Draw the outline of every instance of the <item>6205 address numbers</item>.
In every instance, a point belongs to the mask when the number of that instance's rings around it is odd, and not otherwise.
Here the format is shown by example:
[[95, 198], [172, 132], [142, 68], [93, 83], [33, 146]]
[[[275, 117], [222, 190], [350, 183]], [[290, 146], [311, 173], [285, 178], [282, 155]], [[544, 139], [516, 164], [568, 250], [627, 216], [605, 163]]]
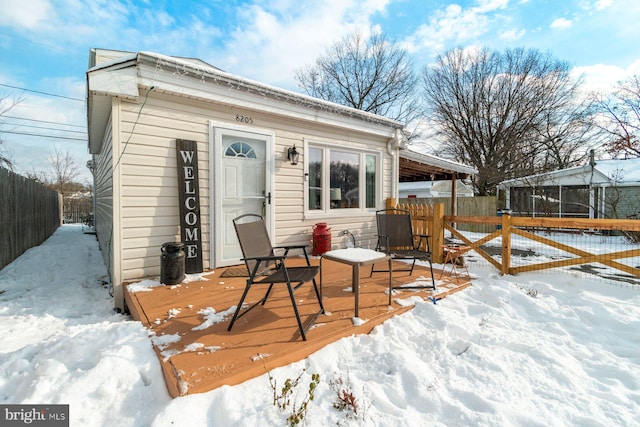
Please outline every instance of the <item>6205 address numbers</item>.
[[252, 117], [236, 114], [235, 118], [237, 122], [239, 122], [249, 124], [253, 124], [253, 120]]

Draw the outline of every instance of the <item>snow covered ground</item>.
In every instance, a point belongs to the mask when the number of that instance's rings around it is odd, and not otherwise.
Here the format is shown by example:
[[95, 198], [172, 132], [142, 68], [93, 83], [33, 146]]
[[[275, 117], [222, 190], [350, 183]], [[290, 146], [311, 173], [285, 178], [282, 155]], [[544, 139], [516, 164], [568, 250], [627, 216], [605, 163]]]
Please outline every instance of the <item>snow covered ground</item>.
[[[301, 376], [299, 385], [292, 388], [292, 400], [298, 409], [308, 393], [313, 374], [320, 374], [314, 400], [308, 403], [306, 425], [453, 426], [640, 426], [640, 286], [616, 285], [565, 271], [501, 277], [494, 268], [470, 265], [474, 286], [436, 303], [417, 301], [415, 309], [378, 327], [369, 335], [344, 338], [299, 362], [270, 372], [279, 392], [286, 380]], [[107, 275], [94, 235], [83, 234], [81, 226], [64, 225], [41, 246], [32, 248], [0, 272], [0, 403], [70, 404], [71, 426], [229, 426], [284, 425], [293, 411], [291, 404], [281, 411], [275, 404], [268, 373], [235, 387], [222, 387], [207, 393], [171, 399], [166, 391], [160, 367], [146, 329], [126, 316], [115, 313], [107, 288], [100, 283]], [[338, 392], [347, 406], [337, 410]]]

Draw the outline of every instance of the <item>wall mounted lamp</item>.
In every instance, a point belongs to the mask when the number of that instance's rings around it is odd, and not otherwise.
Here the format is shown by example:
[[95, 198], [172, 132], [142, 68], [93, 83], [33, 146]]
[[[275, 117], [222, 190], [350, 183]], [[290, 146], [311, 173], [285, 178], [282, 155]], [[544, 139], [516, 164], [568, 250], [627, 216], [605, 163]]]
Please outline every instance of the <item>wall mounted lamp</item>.
[[291, 164], [292, 165], [297, 165], [298, 163], [299, 157], [299, 153], [296, 148], [294, 143], [293, 147], [289, 147], [287, 153], [287, 157]]

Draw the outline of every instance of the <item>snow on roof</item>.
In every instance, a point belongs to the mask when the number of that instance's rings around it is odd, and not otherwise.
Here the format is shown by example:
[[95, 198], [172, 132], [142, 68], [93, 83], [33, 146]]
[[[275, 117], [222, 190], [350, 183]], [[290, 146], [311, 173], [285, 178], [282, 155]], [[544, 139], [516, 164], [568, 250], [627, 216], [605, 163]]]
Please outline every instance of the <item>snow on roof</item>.
[[[451, 193], [452, 185], [452, 181], [445, 180], [443, 181], [435, 181], [432, 187], [432, 191], [443, 192], [447, 192]], [[468, 194], [473, 194], [473, 189], [468, 186], [460, 180], [456, 180], [456, 192], [459, 194], [465, 193]]]
[[224, 71], [201, 60], [194, 58], [190, 58], [171, 56], [149, 51], [140, 51], [137, 56], [145, 56], [152, 59], [162, 60], [173, 63], [182, 68], [188, 67], [199, 72], [204, 72], [229, 79], [240, 85], [258, 89], [263, 92], [270, 93], [280, 97], [288, 97], [293, 99], [304, 100], [306, 103], [332, 110], [351, 116], [358, 116], [365, 119], [382, 123], [398, 128], [403, 128], [404, 126], [401, 122], [376, 114], [346, 106], [289, 90], [281, 88], [246, 78]]
[[[451, 180], [439, 180], [437, 181], [422, 181], [400, 182], [399, 185], [399, 190], [403, 191], [410, 190], [427, 190], [431, 189], [435, 191], [444, 192], [451, 192]], [[456, 189], [458, 193], [463, 192], [473, 194], [473, 191], [470, 187], [460, 180], [456, 180]]]
[[420, 190], [424, 190], [431, 189], [431, 188], [436, 181], [412, 181], [408, 182], [400, 182], [399, 185], [399, 189], [402, 190], [407, 190], [411, 189]]
[[585, 184], [589, 183], [601, 185], [627, 185], [640, 184], [640, 158], [634, 158], [632, 159], [616, 159], [596, 160], [593, 172], [589, 164], [532, 175], [504, 181], [499, 184], [503, 187], [508, 187], [538, 185], [571, 185], [580, 183]]

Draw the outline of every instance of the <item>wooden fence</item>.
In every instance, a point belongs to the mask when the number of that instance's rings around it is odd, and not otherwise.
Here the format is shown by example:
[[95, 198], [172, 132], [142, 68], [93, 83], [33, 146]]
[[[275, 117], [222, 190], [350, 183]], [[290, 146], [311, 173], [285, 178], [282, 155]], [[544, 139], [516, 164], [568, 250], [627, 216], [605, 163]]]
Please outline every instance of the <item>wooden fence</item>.
[[57, 191], [48, 188], [35, 181], [16, 174], [4, 168], [0, 168], [0, 237], [0, 270], [30, 248], [40, 244], [50, 236], [61, 225], [61, 197]]
[[[435, 218], [444, 219], [445, 207], [443, 203], [433, 204], [425, 204], [415, 203], [412, 201], [398, 202], [394, 199], [387, 199], [386, 204], [386, 208], [390, 208], [403, 209], [409, 211], [412, 219], [412, 224], [414, 235], [425, 234], [430, 236], [428, 244], [432, 252], [432, 260], [436, 263], [442, 263], [443, 258], [442, 251], [434, 249], [439, 248], [444, 244], [444, 232], [442, 220], [435, 220]], [[423, 242], [420, 249], [425, 250], [427, 242]]]
[[[415, 234], [425, 233], [430, 235], [430, 244], [433, 254], [433, 263], [443, 263], [442, 245], [445, 241], [444, 232], [448, 231], [478, 254], [502, 273], [513, 275], [523, 272], [594, 263], [599, 263], [621, 271], [635, 278], [640, 278], [640, 268], [627, 265], [616, 260], [640, 256], [640, 249], [637, 244], [640, 233], [640, 219], [588, 219], [584, 218], [514, 217], [508, 214], [500, 216], [459, 216], [444, 215], [444, 205], [438, 204], [431, 206], [427, 205], [396, 203], [395, 199], [387, 199], [387, 208], [398, 208], [410, 210], [413, 220]], [[593, 233], [596, 229], [599, 233], [620, 234], [625, 235], [633, 248], [594, 254], [584, 249], [556, 241], [533, 232], [537, 230], [559, 230], [564, 233]], [[529, 239], [537, 243], [574, 255], [574, 257], [539, 263], [528, 263], [522, 266], [511, 266], [512, 257], [511, 240], [514, 235]], [[491, 226], [494, 231], [483, 236], [474, 242], [456, 227], [462, 224], [483, 224]], [[485, 245], [493, 239], [500, 239], [500, 259], [496, 259], [487, 252]]]
[[[460, 216], [497, 216], [498, 200], [497, 196], [479, 196], [477, 197], [460, 197], [456, 198], [456, 214]], [[425, 198], [399, 199], [398, 203], [404, 206], [417, 204], [420, 205], [427, 205], [444, 204], [444, 215], [452, 215], [451, 204], [451, 197], [440, 197], [438, 198]], [[459, 224], [458, 229], [462, 231], [479, 232], [490, 232], [494, 230], [495, 226], [488, 224], [483, 224], [470, 223], [466, 224]]]

